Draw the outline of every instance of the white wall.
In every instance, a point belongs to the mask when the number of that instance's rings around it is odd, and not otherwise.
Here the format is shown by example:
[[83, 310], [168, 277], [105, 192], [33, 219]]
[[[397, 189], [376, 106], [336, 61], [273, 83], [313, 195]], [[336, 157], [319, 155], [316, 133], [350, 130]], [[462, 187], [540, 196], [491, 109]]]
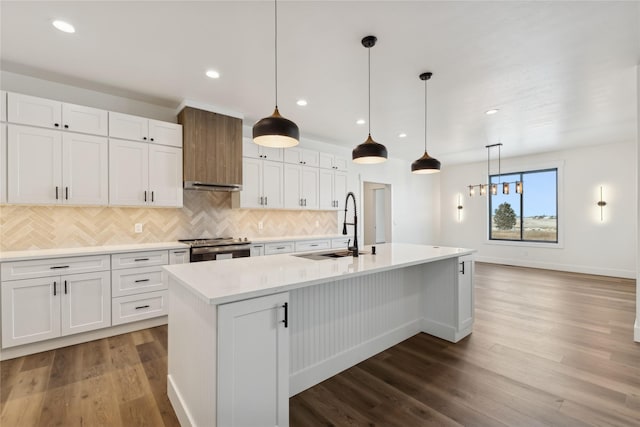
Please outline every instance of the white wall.
[[[636, 316], [634, 332], [634, 340], [640, 342], [640, 219], [636, 218], [637, 235], [636, 250], [637, 257], [636, 268], [637, 272], [636, 281]], [[636, 168], [638, 212], [640, 213], [640, 149], [637, 144], [640, 144], [640, 65], [636, 66], [637, 74], [637, 83], [636, 90], [638, 102], [636, 113], [638, 127], [638, 131], [636, 135]], [[640, 20], [640, 5], [639, 7], [639, 22]], [[640, 39], [639, 41], [639, 49], [640, 47]]]
[[[562, 190], [564, 197], [559, 203], [560, 228], [563, 232], [563, 247], [557, 248], [490, 244], [487, 239], [488, 223], [487, 196], [468, 197], [467, 185], [487, 182], [485, 162], [444, 167], [441, 176], [441, 245], [478, 248], [477, 259], [480, 261], [632, 278], [636, 278], [636, 234], [637, 212], [636, 168], [637, 164], [636, 142], [628, 142], [546, 153], [539, 155], [502, 160], [502, 171], [534, 169], [554, 163], [563, 164]], [[608, 203], [604, 210], [604, 221], [600, 222], [600, 211], [597, 205], [600, 185], [604, 187], [604, 200]], [[457, 221], [457, 194], [462, 194], [462, 222]]]

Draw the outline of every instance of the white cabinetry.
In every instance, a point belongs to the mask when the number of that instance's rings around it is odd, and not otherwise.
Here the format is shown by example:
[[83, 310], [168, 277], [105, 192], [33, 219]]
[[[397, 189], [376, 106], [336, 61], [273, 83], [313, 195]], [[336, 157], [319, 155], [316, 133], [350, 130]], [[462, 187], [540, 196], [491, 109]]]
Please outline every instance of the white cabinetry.
[[109, 140], [109, 184], [110, 204], [115, 205], [142, 206], [157, 206], [182, 207], [182, 151], [178, 148], [132, 141]]
[[169, 251], [169, 264], [181, 264], [190, 263], [190, 249], [175, 249]]
[[295, 252], [302, 252], [315, 251], [327, 249], [331, 249], [331, 244], [330, 240], [325, 239], [321, 240], [299, 241], [295, 242]]
[[6, 203], [7, 199], [7, 167], [6, 169], [7, 161], [7, 125], [4, 123], [0, 123], [0, 204]]
[[264, 244], [252, 244], [250, 248], [250, 255], [251, 257], [260, 256], [264, 256]]
[[287, 426], [289, 407], [289, 352], [288, 305], [289, 296], [287, 292], [222, 305], [218, 307], [217, 372], [217, 426]]
[[319, 167], [319, 153], [320, 152], [301, 148], [289, 148], [284, 151], [284, 162], [286, 163], [304, 165], [311, 167]]
[[243, 191], [232, 195], [234, 207], [249, 208], [269, 208], [276, 209], [284, 207], [283, 181], [284, 177], [284, 166], [282, 162], [278, 162], [251, 158], [243, 158]]
[[94, 108], [25, 95], [13, 93], [8, 93], [8, 122], [55, 129], [62, 129], [75, 132], [106, 136], [108, 129], [108, 115], [107, 111]]
[[302, 165], [284, 164], [284, 207], [287, 209], [318, 209], [319, 171], [318, 167], [309, 167]]
[[7, 93], [4, 91], [0, 91], [0, 122], [6, 122], [7, 120]]
[[295, 248], [295, 243], [292, 241], [288, 241], [286, 242], [282, 242], [266, 243], [264, 246], [264, 255], [269, 255], [290, 253], [294, 252]]
[[178, 124], [159, 121], [131, 115], [114, 112], [109, 112], [109, 136], [113, 138], [118, 138], [136, 141], [152, 142], [156, 144], [166, 145], [178, 147], [182, 147], [182, 126]]
[[346, 197], [347, 189], [347, 173], [341, 171], [326, 169], [320, 169], [319, 174], [319, 208], [325, 210], [344, 210], [344, 198]]
[[2, 264], [1, 279], [2, 331], [2, 347], [6, 348], [48, 339], [107, 327], [111, 325], [109, 264], [107, 255], [81, 257], [9, 262]]
[[331, 169], [335, 170], [346, 171], [348, 163], [346, 159], [339, 157], [333, 155], [328, 153], [319, 153], [319, 167], [325, 169]]
[[256, 144], [250, 139], [244, 137], [243, 142], [243, 157], [247, 157], [275, 161], [283, 161], [283, 149], [279, 148], [274, 148], [261, 146]]
[[168, 292], [167, 274], [161, 266], [169, 264], [169, 254], [167, 250], [115, 254], [111, 255], [112, 267], [111, 275], [112, 297], [112, 323], [116, 325], [155, 317], [167, 314], [168, 306], [167, 302]]
[[51, 130], [15, 125], [8, 125], [8, 167], [7, 171], [8, 183], [8, 203], [50, 204], [104, 205], [108, 204], [108, 142], [106, 138], [80, 134], [66, 133]]
[[465, 330], [470, 332], [474, 321], [474, 291], [473, 286], [474, 264], [472, 255], [468, 255], [458, 258], [458, 280], [455, 298], [453, 299], [458, 301], [457, 312], [457, 332], [462, 334]]

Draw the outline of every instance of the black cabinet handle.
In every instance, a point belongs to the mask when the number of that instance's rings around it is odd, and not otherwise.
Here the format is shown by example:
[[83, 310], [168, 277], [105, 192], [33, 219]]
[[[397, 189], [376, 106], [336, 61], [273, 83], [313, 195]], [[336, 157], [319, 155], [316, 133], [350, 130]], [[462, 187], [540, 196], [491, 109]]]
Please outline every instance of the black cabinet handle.
[[460, 264], [462, 268], [459, 272], [464, 275], [465, 273], [465, 264], [464, 262], [460, 262]]
[[153, 136], [151, 139], [150, 137], [150, 141], [154, 141], [154, 140]]
[[138, 259], [134, 259], [134, 261], [138, 262], [139, 261], [149, 261], [149, 258], [136, 258]]
[[151, 306], [147, 305], [142, 305], [144, 306], [136, 306], [135, 308], [136, 310], [141, 309], [148, 308]]
[[268, 205], [268, 198], [266, 195], [264, 199], [265, 199], [265, 205]]
[[144, 139], [146, 142], [147, 138], [148, 137], [143, 137], [143, 141]]
[[154, 191], [151, 191], [151, 202], [154, 202]]
[[144, 202], [147, 202], [147, 192], [145, 189], [144, 194]]
[[68, 123], [67, 125], [66, 123], [64, 126], [65, 129], [68, 129], [69, 127]]
[[151, 280], [149, 279], [137, 279], [139, 280], [135, 280], [135, 283], [147, 282]]
[[284, 328], [288, 328], [288, 304], [286, 301], [282, 307], [284, 308], [284, 320], [281, 322], [284, 323]]
[[64, 292], [65, 294], [69, 293], [67, 291], [67, 280], [65, 280], [64, 283]]
[[53, 283], [53, 295], [56, 296], [56, 291], [57, 283], [55, 280]]
[[284, 247], [276, 247], [276, 250], [283, 250], [286, 248]]
[[55, 188], [55, 199], [58, 200], [59, 196], [59, 188], [57, 185]]
[[53, 270], [58, 269], [62, 269], [69, 268], [69, 265], [65, 265], [63, 266], [53, 266], [49, 268]]
[[187, 252], [186, 250], [184, 251], [174, 251], [174, 254], [183, 254]]
[[59, 127], [59, 123], [54, 123], [55, 128], [56, 127]]
[[65, 199], [68, 200], [69, 198], [69, 187], [67, 187], [69, 186], [65, 187]]

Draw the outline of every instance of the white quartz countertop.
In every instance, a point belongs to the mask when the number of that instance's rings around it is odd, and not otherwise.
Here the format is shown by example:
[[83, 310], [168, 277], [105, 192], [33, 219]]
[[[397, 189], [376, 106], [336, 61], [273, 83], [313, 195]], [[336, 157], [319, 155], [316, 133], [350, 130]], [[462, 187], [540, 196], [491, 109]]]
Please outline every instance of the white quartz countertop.
[[171, 277], [208, 303], [214, 305], [267, 295], [340, 279], [379, 272], [471, 254], [476, 251], [472, 249], [391, 243], [377, 246], [377, 254], [372, 256], [370, 245], [360, 249], [368, 253], [357, 257], [329, 258], [321, 260], [311, 260], [288, 254], [231, 259], [165, 266]]
[[73, 256], [77, 256], [96, 255], [118, 253], [147, 251], [158, 250], [181, 249], [189, 249], [189, 246], [178, 242], [163, 242], [159, 243], [151, 243], [133, 244], [111, 245], [70, 248], [64, 248], [44, 249], [0, 252], [0, 262], [16, 261], [49, 258], [55, 258]]

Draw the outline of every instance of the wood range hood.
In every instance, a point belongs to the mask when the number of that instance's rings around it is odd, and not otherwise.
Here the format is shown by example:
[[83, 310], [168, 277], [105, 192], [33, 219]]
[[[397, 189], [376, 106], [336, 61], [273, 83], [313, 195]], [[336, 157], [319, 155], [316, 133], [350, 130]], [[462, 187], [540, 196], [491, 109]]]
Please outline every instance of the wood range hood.
[[190, 106], [184, 106], [178, 114], [178, 121], [183, 127], [183, 173], [184, 189], [189, 190], [218, 191], [242, 191], [242, 119]]

